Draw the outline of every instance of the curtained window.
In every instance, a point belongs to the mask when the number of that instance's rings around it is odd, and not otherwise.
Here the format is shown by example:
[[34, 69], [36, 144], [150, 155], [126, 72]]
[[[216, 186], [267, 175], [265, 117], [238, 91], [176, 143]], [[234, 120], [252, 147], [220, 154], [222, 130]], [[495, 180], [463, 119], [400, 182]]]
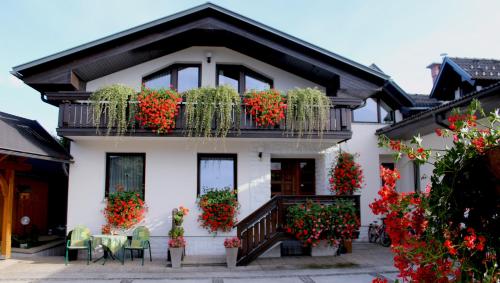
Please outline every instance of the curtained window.
[[236, 185], [237, 159], [236, 154], [198, 154], [198, 189], [197, 191], [198, 195], [203, 194], [209, 190], [218, 190], [228, 188], [233, 190], [238, 186]]
[[125, 191], [132, 191], [141, 193], [144, 197], [145, 179], [145, 153], [106, 153], [106, 196], [111, 193], [121, 189]]

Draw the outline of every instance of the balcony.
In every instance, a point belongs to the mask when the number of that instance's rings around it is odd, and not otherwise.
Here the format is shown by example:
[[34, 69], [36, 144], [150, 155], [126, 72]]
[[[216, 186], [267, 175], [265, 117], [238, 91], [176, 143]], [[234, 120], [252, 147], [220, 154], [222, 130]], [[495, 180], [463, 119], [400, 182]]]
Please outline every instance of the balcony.
[[[59, 100], [59, 117], [57, 133], [63, 136], [95, 136], [99, 135], [98, 131], [102, 134], [107, 132], [106, 123], [107, 123], [106, 112], [102, 116], [99, 129], [94, 126], [92, 115], [92, 104], [87, 100], [89, 93], [76, 92], [66, 93], [53, 93], [47, 94], [47, 100]], [[306, 132], [302, 138], [346, 140], [351, 138], [351, 113], [353, 108], [360, 105], [361, 101], [356, 99], [332, 97], [331, 102], [332, 107], [329, 112], [329, 119], [326, 132], [325, 130], [322, 136], [318, 135], [318, 131], [312, 129], [311, 133]], [[286, 129], [286, 125], [284, 121], [279, 125], [272, 127], [264, 127], [256, 125], [254, 121], [254, 117], [248, 113], [245, 107], [241, 105], [240, 129], [239, 131], [235, 128], [229, 131], [227, 137], [232, 138], [236, 137], [241, 138], [298, 138], [297, 133], [291, 133]], [[162, 135], [155, 134], [151, 129], [143, 128], [136, 123], [133, 128], [125, 135], [136, 136], [163, 136], [186, 137], [184, 113], [185, 104], [181, 103], [175, 129], [170, 133]], [[112, 129], [110, 135], [115, 135]], [[214, 131], [216, 127], [214, 123], [213, 127]]]

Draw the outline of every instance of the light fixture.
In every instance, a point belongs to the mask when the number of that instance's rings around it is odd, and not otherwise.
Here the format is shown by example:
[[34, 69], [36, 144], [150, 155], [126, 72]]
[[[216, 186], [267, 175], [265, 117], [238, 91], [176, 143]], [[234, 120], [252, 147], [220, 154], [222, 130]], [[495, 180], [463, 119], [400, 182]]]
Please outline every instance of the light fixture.
[[207, 63], [211, 63], [211, 61], [212, 53], [210, 52], [206, 52], [206, 57]]

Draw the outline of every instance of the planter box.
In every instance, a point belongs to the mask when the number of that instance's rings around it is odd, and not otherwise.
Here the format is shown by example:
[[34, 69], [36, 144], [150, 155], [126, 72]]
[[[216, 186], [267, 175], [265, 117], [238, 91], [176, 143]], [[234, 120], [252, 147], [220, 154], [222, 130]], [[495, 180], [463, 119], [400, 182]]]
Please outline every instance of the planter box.
[[315, 247], [311, 247], [311, 256], [337, 256], [338, 246], [332, 246], [328, 244], [327, 240], [321, 240], [319, 244]]
[[182, 260], [182, 256], [184, 248], [182, 247], [178, 248], [169, 248], [170, 252], [172, 268], [180, 268], [181, 266]]
[[226, 259], [227, 267], [230, 268], [235, 268], [236, 266], [238, 252], [238, 248], [226, 248]]

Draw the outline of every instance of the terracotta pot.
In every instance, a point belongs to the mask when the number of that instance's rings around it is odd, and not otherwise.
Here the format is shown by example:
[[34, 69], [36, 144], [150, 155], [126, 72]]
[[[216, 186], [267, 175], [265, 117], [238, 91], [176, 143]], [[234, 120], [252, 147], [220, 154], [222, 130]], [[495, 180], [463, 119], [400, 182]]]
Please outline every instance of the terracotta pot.
[[226, 248], [226, 259], [227, 267], [230, 268], [235, 268], [236, 266], [238, 252], [238, 248]]
[[347, 253], [352, 253], [352, 240], [346, 240], [344, 241], [344, 245], [346, 252]]
[[182, 256], [184, 248], [183, 247], [175, 248], [169, 247], [171, 259], [172, 268], [181, 268]]

